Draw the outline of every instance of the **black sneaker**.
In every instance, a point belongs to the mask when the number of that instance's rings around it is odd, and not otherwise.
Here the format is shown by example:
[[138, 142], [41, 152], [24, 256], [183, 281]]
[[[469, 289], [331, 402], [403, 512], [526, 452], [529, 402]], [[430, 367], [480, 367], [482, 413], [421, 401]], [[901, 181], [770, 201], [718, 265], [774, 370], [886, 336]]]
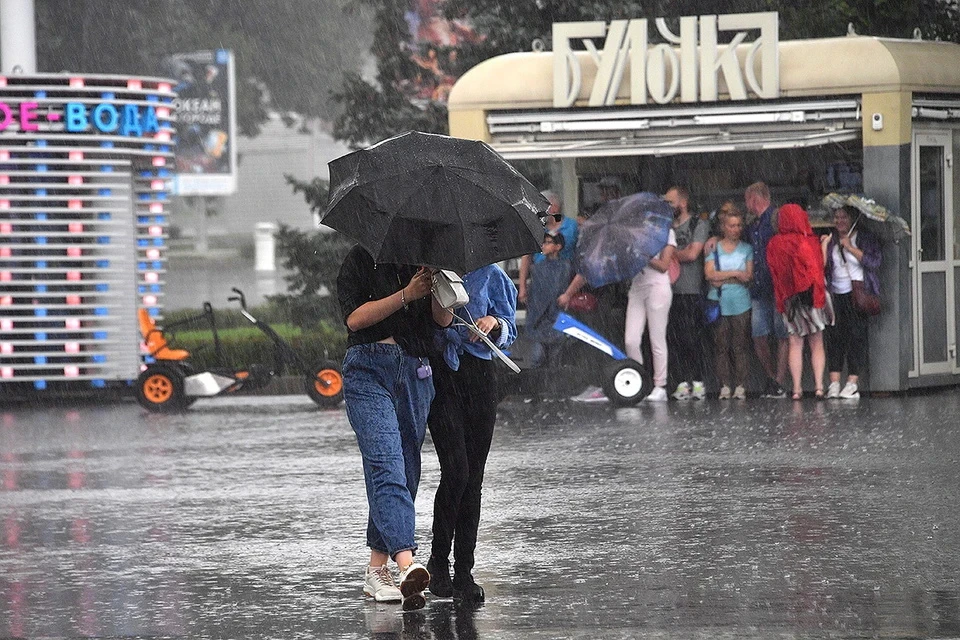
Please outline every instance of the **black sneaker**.
[[468, 575], [465, 579], [459, 576], [455, 576], [452, 583], [453, 593], [453, 598], [460, 601], [478, 603], [484, 602], [485, 598], [485, 594], [483, 588], [474, 582], [472, 575]]
[[772, 379], [769, 379], [767, 383], [764, 395], [765, 398], [769, 398], [782, 399], [788, 397], [786, 392], [779, 383]]
[[448, 562], [439, 560], [431, 555], [426, 567], [431, 577], [429, 587], [430, 592], [435, 596], [441, 598], [449, 598], [453, 596], [453, 585], [451, 580]]

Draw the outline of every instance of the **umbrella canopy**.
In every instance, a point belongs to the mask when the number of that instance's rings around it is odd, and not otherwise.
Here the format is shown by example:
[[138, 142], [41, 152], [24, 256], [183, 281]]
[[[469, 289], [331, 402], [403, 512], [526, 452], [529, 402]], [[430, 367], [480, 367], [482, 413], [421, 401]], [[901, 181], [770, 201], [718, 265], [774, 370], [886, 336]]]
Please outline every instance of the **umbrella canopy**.
[[904, 219], [889, 212], [886, 208], [872, 200], [856, 194], [840, 194], [832, 192], [823, 197], [822, 203], [830, 212], [848, 205], [863, 213], [863, 218], [874, 222], [883, 223], [880, 235], [884, 237], [890, 236], [895, 242], [899, 242], [904, 236], [911, 235], [909, 225]]
[[498, 261], [539, 251], [545, 229], [540, 218], [550, 205], [535, 187], [486, 143], [433, 134], [409, 132], [330, 161], [331, 197], [320, 222], [348, 235], [368, 250], [377, 262], [422, 265], [452, 270], [461, 274]]
[[673, 207], [654, 193], [642, 192], [603, 204], [581, 227], [577, 244], [577, 271], [594, 287], [630, 279], [639, 273], [667, 244], [673, 219]]

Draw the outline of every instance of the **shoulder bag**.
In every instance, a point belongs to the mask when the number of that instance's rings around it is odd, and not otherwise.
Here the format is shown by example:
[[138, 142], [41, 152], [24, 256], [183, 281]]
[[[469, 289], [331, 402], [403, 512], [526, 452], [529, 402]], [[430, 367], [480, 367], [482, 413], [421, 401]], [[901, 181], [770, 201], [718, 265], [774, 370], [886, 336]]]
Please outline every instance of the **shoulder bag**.
[[572, 295], [567, 309], [577, 312], [590, 312], [596, 310], [598, 303], [596, 296], [589, 292], [582, 291]]
[[682, 267], [680, 262], [675, 253], [673, 258], [669, 261], [668, 272], [671, 285], [676, 283], [680, 276]]
[[[875, 295], [868, 290], [864, 280], [853, 280], [851, 275], [852, 299], [854, 307], [860, 312], [869, 316], [877, 316], [881, 311], [881, 304], [879, 296]], [[839, 246], [839, 253], [849, 276], [850, 270], [845, 255], [844, 248]]]

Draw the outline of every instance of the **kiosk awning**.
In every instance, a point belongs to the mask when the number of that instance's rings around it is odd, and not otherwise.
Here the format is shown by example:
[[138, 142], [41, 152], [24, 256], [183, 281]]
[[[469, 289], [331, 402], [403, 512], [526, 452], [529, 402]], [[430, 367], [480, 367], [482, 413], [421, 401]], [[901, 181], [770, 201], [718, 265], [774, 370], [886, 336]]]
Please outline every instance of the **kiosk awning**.
[[855, 100], [830, 101], [689, 108], [657, 109], [567, 110], [532, 112], [495, 112], [486, 116], [493, 147], [509, 159], [647, 155], [662, 156], [679, 154], [802, 148], [858, 140], [862, 136], [859, 103]]

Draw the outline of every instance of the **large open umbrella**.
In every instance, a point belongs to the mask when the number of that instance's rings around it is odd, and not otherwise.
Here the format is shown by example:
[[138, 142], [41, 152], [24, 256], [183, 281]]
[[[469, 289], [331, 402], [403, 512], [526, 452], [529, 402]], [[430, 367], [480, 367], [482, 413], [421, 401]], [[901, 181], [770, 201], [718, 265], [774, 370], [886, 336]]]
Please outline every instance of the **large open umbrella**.
[[897, 243], [905, 236], [911, 235], [909, 224], [902, 218], [894, 214], [881, 205], [872, 200], [856, 194], [842, 194], [831, 192], [822, 198], [822, 203], [827, 209], [832, 211], [846, 206], [850, 206], [861, 212], [866, 220], [881, 223], [878, 230], [882, 238], [890, 237]]
[[329, 203], [320, 222], [344, 233], [366, 248], [377, 262], [422, 265], [453, 270], [461, 274], [491, 263], [539, 251], [544, 232], [541, 217], [550, 205], [537, 189], [486, 143], [412, 131], [330, 161], [331, 190]]
[[576, 249], [577, 259], [577, 271], [594, 287], [630, 279], [640, 272], [667, 244], [673, 217], [672, 206], [654, 193], [641, 192], [604, 204], [581, 226]]

